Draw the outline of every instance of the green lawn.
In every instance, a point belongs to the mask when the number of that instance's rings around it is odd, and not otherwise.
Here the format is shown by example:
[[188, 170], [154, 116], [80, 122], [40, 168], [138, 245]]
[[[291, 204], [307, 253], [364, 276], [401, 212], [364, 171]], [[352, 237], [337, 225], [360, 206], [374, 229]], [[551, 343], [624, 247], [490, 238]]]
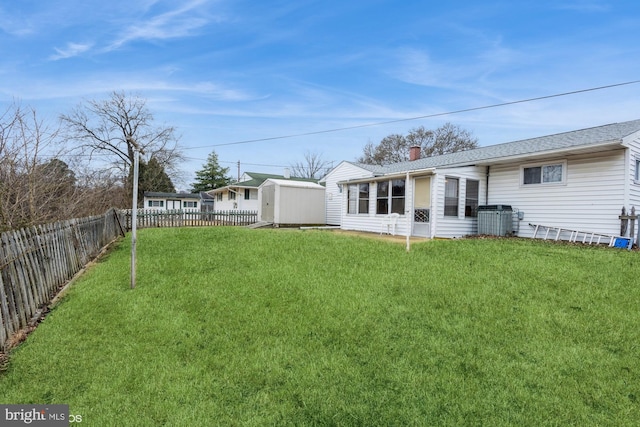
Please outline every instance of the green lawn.
[[9, 370], [0, 376], [0, 403], [65, 403], [90, 426], [329, 425], [355, 426], [392, 425], [580, 425], [636, 426], [640, 419], [640, 253], [614, 249], [576, 246], [518, 239], [430, 241], [413, 245], [408, 255], [403, 245], [325, 231], [261, 230], [221, 228], [145, 229], [138, 234], [138, 288], [129, 290], [130, 241], [125, 240], [71, 288], [70, 292], [30, 337], [12, 353]]

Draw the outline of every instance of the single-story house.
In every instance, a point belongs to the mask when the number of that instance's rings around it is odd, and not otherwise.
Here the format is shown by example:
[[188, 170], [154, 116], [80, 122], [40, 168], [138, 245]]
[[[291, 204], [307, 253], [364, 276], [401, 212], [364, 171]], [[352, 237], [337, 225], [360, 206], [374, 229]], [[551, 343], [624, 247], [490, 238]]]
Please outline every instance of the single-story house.
[[532, 238], [535, 229], [531, 224], [616, 235], [620, 233], [620, 213], [622, 207], [640, 206], [640, 119], [484, 147], [455, 153], [419, 159], [419, 150], [412, 149], [411, 161], [381, 166], [367, 165], [343, 161], [320, 180], [326, 185], [326, 215], [328, 224], [339, 224], [342, 229], [374, 232], [389, 231], [389, 225], [393, 222], [393, 232], [400, 235], [453, 238], [478, 233], [478, 206], [483, 205], [508, 206], [520, 214], [514, 221], [514, 234]]
[[201, 206], [201, 198], [200, 194], [192, 193], [176, 193], [154, 192], [144, 192], [143, 205], [144, 209], [171, 210], [200, 210]]
[[247, 172], [243, 173], [238, 182], [222, 187], [207, 191], [207, 193], [215, 199], [215, 208], [218, 211], [233, 210], [239, 210], [258, 211], [260, 206], [259, 201], [259, 187], [268, 179], [275, 179], [291, 181], [312, 182], [318, 182], [316, 180], [292, 177], [286, 169], [284, 175], [268, 174], [252, 172]]
[[259, 204], [258, 217], [260, 221], [281, 225], [325, 225], [325, 186], [312, 182], [269, 178], [262, 183], [259, 188]]

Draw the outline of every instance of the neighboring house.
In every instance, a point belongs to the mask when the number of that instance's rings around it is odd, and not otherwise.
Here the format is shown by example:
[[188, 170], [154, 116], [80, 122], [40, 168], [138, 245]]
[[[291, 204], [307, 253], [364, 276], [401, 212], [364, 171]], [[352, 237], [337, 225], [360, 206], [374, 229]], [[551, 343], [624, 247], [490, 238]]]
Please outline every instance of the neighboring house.
[[268, 179], [278, 179], [294, 181], [311, 182], [316, 182], [316, 180], [305, 179], [292, 177], [285, 171], [285, 175], [280, 175], [249, 172], [245, 172], [240, 178], [238, 182], [231, 184], [227, 186], [208, 191], [207, 193], [214, 198], [216, 211], [235, 210], [243, 210], [258, 211], [259, 207], [259, 186]]
[[412, 161], [382, 166], [375, 166], [342, 162], [322, 179], [327, 189], [327, 222], [335, 223], [339, 215], [341, 229], [377, 232], [383, 231], [391, 213], [400, 214], [393, 231], [401, 235], [454, 238], [477, 233], [479, 205], [510, 205], [522, 215], [518, 236], [533, 236], [533, 228], [530, 223], [615, 235], [620, 231], [619, 215], [622, 207], [640, 206], [640, 120], [636, 120], [496, 145], [455, 153], [419, 159], [413, 151]]
[[325, 225], [325, 187], [313, 182], [269, 178], [262, 183], [259, 188], [259, 204], [258, 217], [260, 221], [281, 225]]
[[201, 206], [201, 198], [200, 194], [186, 193], [175, 193], [153, 192], [144, 192], [144, 196], [143, 205], [144, 209], [173, 210], [200, 210]]

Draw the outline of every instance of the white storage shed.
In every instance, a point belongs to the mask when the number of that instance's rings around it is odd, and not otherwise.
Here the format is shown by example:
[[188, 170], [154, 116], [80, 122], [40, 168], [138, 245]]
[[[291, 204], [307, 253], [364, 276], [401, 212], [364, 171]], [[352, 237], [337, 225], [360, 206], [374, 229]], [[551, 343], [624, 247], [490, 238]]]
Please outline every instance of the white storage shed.
[[258, 193], [259, 201], [258, 217], [260, 221], [272, 223], [278, 225], [325, 225], [325, 187], [312, 182], [296, 181], [277, 179], [267, 179], [260, 185]]

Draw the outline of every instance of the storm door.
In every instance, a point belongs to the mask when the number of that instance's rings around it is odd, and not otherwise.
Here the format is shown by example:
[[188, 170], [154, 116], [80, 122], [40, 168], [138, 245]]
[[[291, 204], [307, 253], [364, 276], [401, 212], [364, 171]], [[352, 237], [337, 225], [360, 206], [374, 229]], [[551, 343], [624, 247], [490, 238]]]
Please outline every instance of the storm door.
[[414, 189], [413, 196], [414, 200], [413, 207], [413, 226], [412, 235], [422, 237], [430, 237], [430, 220], [431, 198], [431, 178], [429, 177], [414, 178]]

